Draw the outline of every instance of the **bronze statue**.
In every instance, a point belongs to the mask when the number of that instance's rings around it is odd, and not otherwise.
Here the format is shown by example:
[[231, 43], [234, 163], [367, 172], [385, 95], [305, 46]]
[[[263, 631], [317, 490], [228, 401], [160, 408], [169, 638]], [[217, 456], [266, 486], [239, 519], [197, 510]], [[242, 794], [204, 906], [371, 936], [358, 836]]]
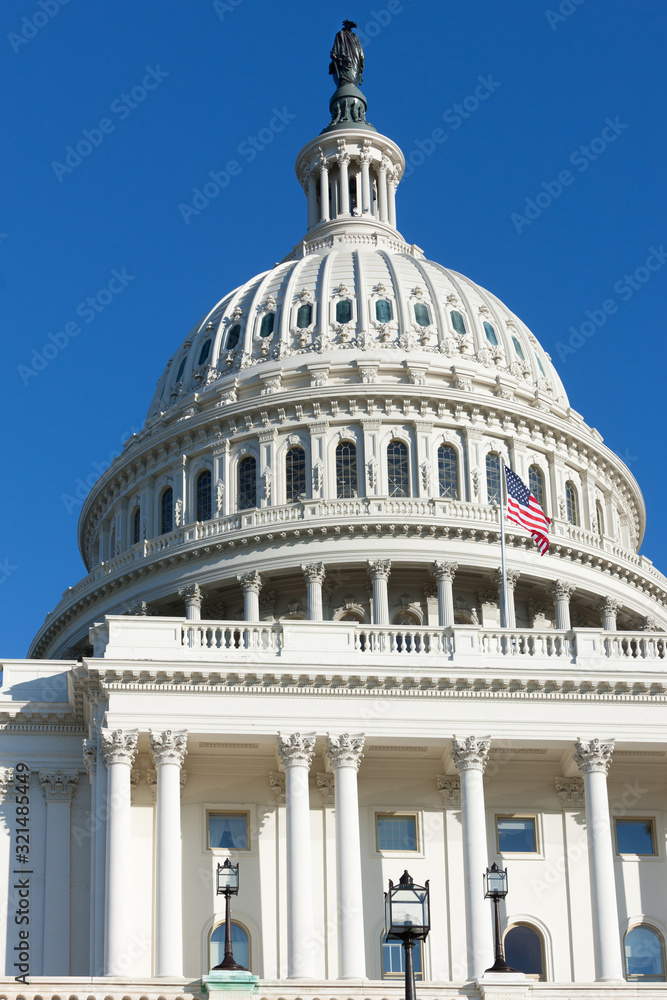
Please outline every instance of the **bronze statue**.
[[337, 87], [347, 84], [360, 85], [362, 81], [362, 74], [364, 66], [364, 53], [359, 39], [352, 30], [357, 27], [356, 23], [346, 19], [343, 23], [343, 28], [336, 34], [331, 54], [331, 63], [328, 72], [333, 75]]

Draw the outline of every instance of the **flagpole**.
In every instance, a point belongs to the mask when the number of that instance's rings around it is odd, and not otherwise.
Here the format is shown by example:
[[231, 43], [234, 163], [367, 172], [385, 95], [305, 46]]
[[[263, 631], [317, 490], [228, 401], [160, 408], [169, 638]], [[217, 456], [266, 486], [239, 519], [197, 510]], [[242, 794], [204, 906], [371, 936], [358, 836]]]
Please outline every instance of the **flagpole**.
[[501, 525], [501, 572], [502, 578], [501, 601], [501, 628], [507, 628], [507, 586], [506, 573], [505, 550], [505, 509], [507, 497], [506, 494], [506, 477], [504, 460], [502, 460], [500, 517]]

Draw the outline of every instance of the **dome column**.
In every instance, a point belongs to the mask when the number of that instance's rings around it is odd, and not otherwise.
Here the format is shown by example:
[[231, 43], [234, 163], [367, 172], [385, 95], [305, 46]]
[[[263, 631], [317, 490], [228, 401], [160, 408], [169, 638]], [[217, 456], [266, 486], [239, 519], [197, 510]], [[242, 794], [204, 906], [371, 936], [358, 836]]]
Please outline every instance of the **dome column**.
[[317, 199], [317, 174], [315, 168], [308, 173], [307, 180], [308, 219], [308, 229], [313, 228], [318, 222]]
[[137, 752], [138, 730], [128, 731], [103, 729], [101, 733], [103, 758], [107, 771], [107, 798], [108, 804], [106, 874], [105, 941], [104, 976], [127, 976], [127, 958], [130, 945], [126, 903], [131, 896], [130, 874], [131, 870], [131, 768]]
[[570, 598], [575, 589], [574, 585], [568, 583], [562, 580], [556, 580], [548, 587], [548, 592], [554, 601], [556, 620], [556, 629], [568, 631], [571, 629], [570, 610]]
[[[509, 629], [516, 629], [516, 622], [514, 592], [516, 584], [520, 576], [518, 571], [507, 569], [505, 574], [506, 580], [506, 586], [507, 606], [505, 609], [505, 627]], [[495, 572], [494, 577], [499, 593], [499, 600], [501, 607], [503, 599], [502, 586], [502, 570], [498, 568]]]
[[366, 978], [365, 947], [362, 892], [361, 852], [357, 777], [365, 739], [363, 735], [353, 736], [344, 734], [338, 737], [327, 736], [327, 769], [334, 772], [335, 788], [335, 809], [338, 906], [339, 979]]
[[157, 774], [156, 823], [156, 863], [155, 867], [156, 899], [155, 919], [156, 936], [155, 976], [177, 978], [183, 977], [182, 846], [181, 837], [181, 769], [187, 749], [187, 731], [175, 733], [168, 730], [162, 733], [150, 732], [150, 747]]
[[601, 622], [603, 630], [617, 631], [617, 614], [619, 606], [619, 602], [609, 597], [603, 597], [596, 605], [596, 610], [598, 610], [601, 616]]
[[323, 618], [322, 595], [322, 587], [326, 572], [325, 568], [323, 563], [312, 563], [308, 564], [302, 564], [301, 568], [306, 579], [307, 585], [307, 616], [308, 620], [321, 621]]
[[389, 219], [389, 224], [394, 228], [396, 228], [396, 202], [397, 170], [395, 169], [388, 173], [388, 199], [389, 203], [388, 207]]
[[432, 573], [437, 582], [439, 627], [451, 628], [454, 624], [453, 579], [459, 564], [454, 562], [434, 561]]
[[197, 621], [201, 620], [201, 609], [203, 597], [201, 589], [198, 584], [193, 584], [178, 591], [180, 597], [184, 600], [186, 609], [186, 620]]
[[490, 912], [483, 892], [482, 877], [488, 865], [483, 777], [490, 747], [490, 738], [479, 739], [471, 736], [461, 740], [454, 737], [452, 748], [452, 760], [460, 776], [465, 904], [468, 965], [468, 979], [480, 978], [490, 962], [493, 954]]
[[340, 177], [340, 186], [339, 215], [350, 215], [349, 186], [349, 181], [348, 166], [350, 159], [350, 155], [345, 150], [345, 141], [341, 139], [337, 142], [338, 149], [337, 160], [339, 165]]
[[380, 221], [384, 222], [388, 222], [387, 181], [387, 172], [389, 165], [388, 161], [383, 157], [379, 166], [378, 175], [378, 191], [379, 213]]
[[388, 579], [391, 567], [390, 560], [378, 560], [368, 560], [368, 571], [372, 582], [373, 616], [373, 625], [389, 625], [388, 584]]
[[[359, 207], [361, 213], [370, 213], [371, 209], [370, 168], [370, 163], [371, 155], [369, 150], [370, 142], [367, 140], [364, 141], [364, 148], [359, 158], [361, 167], [361, 204]], [[359, 191], [357, 191], [357, 196], [359, 199]]]
[[315, 978], [314, 949], [315, 939], [313, 932], [310, 813], [309, 802], [309, 771], [315, 747], [315, 735], [290, 734], [278, 736], [277, 756], [285, 772], [285, 793], [287, 828], [287, 922], [288, 978]]
[[243, 589], [244, 599], [244, 621], [259, 622], [259, 595], [262, 588], [262, 580], [260, 574], [255, 571], [237, 575], [237, 579]]
[[329, 221], [330, 214], [329, 201], [329, 176], [327, 160], [322, 152], [320, 152], [319, 168], [320, 176], [320, 222]]
[[597, 981], [624, 981], [615, 883], [614, 862], [607, 783], [607, 775], [614, 746], [613, 741], [603, 743], [598, 739], [587, 741], [579, 739], [573, 756], [584, 782], [587, 837], [588, 845], [596, 976]]

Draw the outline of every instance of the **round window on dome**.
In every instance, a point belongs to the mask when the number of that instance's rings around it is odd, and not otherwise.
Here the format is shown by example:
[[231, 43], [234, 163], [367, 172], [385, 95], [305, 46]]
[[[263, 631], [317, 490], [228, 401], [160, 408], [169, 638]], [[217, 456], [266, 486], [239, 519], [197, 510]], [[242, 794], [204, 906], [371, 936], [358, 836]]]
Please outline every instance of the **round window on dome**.
[[203, 345], [200, 352], [198, 362], [198, 366], [204, 365], [208, 359], [210, 353], [211, 345], [211, 339], [209, 338]]
[[342, 299], [336, 303], [336, 322], [342, 324], [349, 323], [352, 318], [352, 303], [350, 299]]
[[416, 323], [422, 327], [426, 327], [430, 325], [430, 315], [428, 306], [423, 303], [418, 302], [414, 304], [414, 312]]
[[375, 310], [376, 320], [381, 323], [386, 323], [392, 321], [392, 310], [391, 301], [384, 299], [377, 299], [375, 305]]
[[515, 351], [518, 357], [521, 361], [525, 361], [525, 356], [521, 344], [516, 336], [512, 336], [512, 339]]
[[265, 314], [262, 320], [260, 328], [260, 337], [266, 338], [272, 335], [274, 329], [275, 313], [271, 312], [266, 314]]
[[296, 324], [298, 329], [305, 329], [311, 325], [313, 310], [312, 304], [308, 303], [304, 303], [299, 308], [297, 312], [297, 320]]
[[493, 346], [498, 346], [498, 341], [496, 333], [494, 328], [491, 323], [484, 321], [483, 326], [484, 330], [487, 341]]
[[465, 336], [467, 332], [465, 321], [463, 316], [459, 311], [453, 310], [450, 315], [453, 328], [456, 333], [460, 336]]
[[176, 382], [180, 382], [182, 378], [187, 358], [186, 354], [181, 361], [177, 374], [176, 378]]
[[546, 373], [542, 364], [540, 357], [536, 354], [535, 356], [538, 366], [540, 372], [543, 377], [546, 377]]
[[241, 333], [241, 326], [237, 323], [230, 328], [227, 339], [226, 348], [229, 351], [234, 350], [238, 345]]

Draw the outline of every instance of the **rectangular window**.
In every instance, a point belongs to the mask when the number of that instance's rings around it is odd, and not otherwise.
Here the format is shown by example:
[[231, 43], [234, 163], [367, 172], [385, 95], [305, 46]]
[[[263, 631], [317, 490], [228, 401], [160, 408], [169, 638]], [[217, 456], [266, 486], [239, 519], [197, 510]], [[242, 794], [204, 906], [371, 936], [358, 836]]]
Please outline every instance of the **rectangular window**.
[[417, 821], [416, 815], [384, 814], [376, 814], [377, 850], [404, 853], [418, 851]]
[[625, 854], [649, 856], [657, 855], [654, 822], [652, 818], [624, 818], [615, 820], [617, 854]]
[[217, 812], [209, 811], [207, 815], [208, 833], [208, 850], [223, 850], [245, 851], [249, 850], [249, 816], [247, 812]]
[[497, 831], [498, 853], [537, 853], [537, 843], [536, 820], [534, 816], [498, 816], [497, 821]]

